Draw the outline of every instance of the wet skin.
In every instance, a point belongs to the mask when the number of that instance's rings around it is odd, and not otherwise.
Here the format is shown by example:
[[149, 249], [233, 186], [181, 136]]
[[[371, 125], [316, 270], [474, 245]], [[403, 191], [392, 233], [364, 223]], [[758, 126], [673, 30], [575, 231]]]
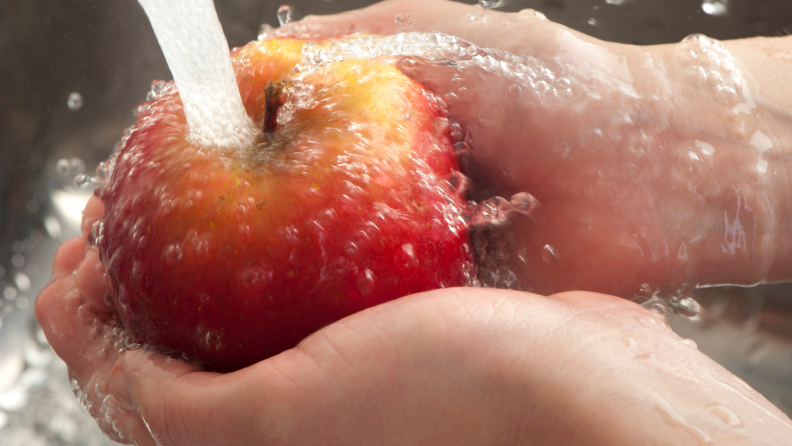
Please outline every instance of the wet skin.
[[[708, 444], [783, 444], [792, 434], [792, 422], [769, 402], [672, 333], [659, 318], [628, 301], [600, 294], [572, 292], [543, 297], [535, 294], [481, 289], [446, 289], [411, 296], [355, 314], [312, 335], [294, 349], [240, 371], [224, 375], [202, 372], [182, 361], [140, 350], [100, 358], [103, 336], [92, 340], [93, 318], [109, 318], [112, 311], [103, 301], [103, 272], [94, 250], [79, 239], [65, 243], [55, 258], [55, 278], [36, 300], [36, 313], [50, 341], [94, 404], [92, 413], [107, 432], [143, 444], [243, 444]], [[757, 97], [770, 103], [758, 107], [763, 119], [746, 120], [746, 135], [714, 140], [728, 115], [703, 91], [672, 70], [667, 77], [685, 106], [669, 110], [665, 103], [611, 96], [615, 102], [602, 101], [596, 113], [569, 114], [560, 109], [548, 109], [544, 127], [531, 120], [541, 112], [520, 112], [521, 102], [507, 94], [511, 85], [496, 81], [464, 83], [478, 101], [475, 109], [450, 100], [451, 116], [469, 128], [478, 173], [506, 192], [527, 191], [541, 200], [545, 214], [518, 226], [517, 250], [529, 247], [535, 287], [547, 293], [580, 287], [628, 296], [648, 280], [653, 289], [673, 289], [681, 279], [693, 282], [750, 282], [765, 278], [790, 279], [790, 250], [784, 217], [769, 226], [756, 198], [771, 191], [770, 208], [783, 217], [790, 184], [784, 184], [789, 143], [783, 116], [765, 111], [782, 99], [771, 93], [772, 78], [750, 83]], [[387, 33], [395, 31], [394, 15], [410, 10], [415, 30], [435, 29], [463, 36], [479, 44], [532, 55], [547, 65], [558, 63], [551, 54], [565, 51], [554, 44], [560, 31], [623, 56], [630, 69], [641, 70], [649, 55], [673, 68], [678, 45], [639, 49], [600, 42], [529, 15], [489, 15], [511, 21], [518, 34], [502, 23], [464, 22], [463, 17], [478, 10], [464, 5], [424, 2], [388, 2], [357, 13], [324, 19], [306, 18], [312, 33], [345, 31], [353, 22], [360, 30]], [[717, 194], [719, 182], [750, 185], [758, 232], [764, 227], [775, 248], [723, 253], [723, 214], [735, 200]], [[679, 266], [673, 261], [647, 262], [621, 242], [629, 225], [643, 229], [646, 242], [677, 237], [664, 226], [670, 215], [691, 215], [691, 226], [709, 239], [687, 254], [696, 262]], [[639, 178], [618, 178], [629, 144], [588, 141], [600, 121], [614, 122], [626, 106], [630, 116], [643, 118], [642, 131], [651, 133], [648, 158], [634, 158]], [[713, 198], [700, 203], [691, 195], [675, 194], [670, 181], [687, 174], [679, 165], [695, 141], [710, 141], [719, 156], [698, 174]], [[755, 166], [757, 155], [745, 141], [759, 129], [772, 141], [768, 181], [773, 189], [756, 186], [746, 165]], [[412, 75], [440, 93], [451, 90], [451, 78], [445, 70], [418, 64]], [[559, 266], [544, 262], [533, 248], [552, 243], [559, 253]], [[742, 61], [752, 59], [748, 41], [725, 44]], [[85, 229], [103, 213], [101, 202], [93, 198], [86, 211]], [[570, 140], [579, 142], [563, 161], [553, 149]], [[591, 169], [616, 178], [601, 183], [584, 180]], [[591, 218], [591, 230], [568, 230], [582, 218]], [[492, 125], [522, 116], [529, 117], [504, 129]], [[488, 123], [473, 121], [489, 106]], [[649, 221], [633, 210], [648, 205]], [[648, 88], [636, 72], [636, 92]], [[531, 147], [513, 144], [531, 134]], [[589, 185], [595, 200], [581, 200]], [[514, 160], [505, 173], [501, 168], [505, 159]], [[654, 134], [652, 123], [664, 123]], [[106, 420], [99, 409], [110, 408]], [[781, 38], [772, 45], [790, 45]], [[95, 396], [97, 386], [106, 399]]]

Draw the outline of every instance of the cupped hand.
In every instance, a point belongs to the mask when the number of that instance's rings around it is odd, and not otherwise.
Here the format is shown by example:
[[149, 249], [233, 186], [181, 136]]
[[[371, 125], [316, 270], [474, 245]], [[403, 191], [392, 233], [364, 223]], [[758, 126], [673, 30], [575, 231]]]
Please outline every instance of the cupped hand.
[[[36, 314], [54, 350], [66, 362], [82, 403], [107, 435], [117, 441], [141, 445], [338, 444], [422, 445], [553, 444], [621, 445], [646, 444], [781, 444], [792, 435], [792, 422], [755, 391], [699, 352], [691, 342], [679, 339], [657, 315], [623, 299], [580, 291], [547, 297], [521, 292], [475, 288], [438, 290], [407, 297], [350, 316], [315, 333], [292, 350], [228, 375], [205, 372], [182, 360], [127, 345], [122, 328], [103, 298], [107, 285], [96, 251], [82, 238], [66, 242], [56, 255], [53, 281], [36, 300]], [[86, 209], [86, 229], [102, 212], [101, 202], [93, 198]]]
[[422, 60], [401, 64], [403, 71], [445, 98], [451, 118], [461, 124], [472, 152], [470, 174], [477, 181], [494, 185], [496, 193], [505, 197], [524, 191], [536, 197], [542, 206], [530, 217], [515, 218], [511, 257], [528, 290], [544, 294], [568, 290], [588, 290], [624, 296], [683, 295], [696, 285], [726, 283], [751, 284], [770, 278], [779, 237], [780, 191], [775, 191], [761, 150], [779, 143], [759, 118], [757, 87], [743, 63], [722, 44], [702, 36], [674, 45], [641, 47], [603, 42], [554, 23], [531, 10], [510, 14], [442, 0], [397, 0], [334, 16], [308, 17], [282, 31], [316, 39], [351, 32], [383, 34], [436, 31], [464, 38], [480, 47], [509, 52], [517, 58], [492, 50], [473, 62]]

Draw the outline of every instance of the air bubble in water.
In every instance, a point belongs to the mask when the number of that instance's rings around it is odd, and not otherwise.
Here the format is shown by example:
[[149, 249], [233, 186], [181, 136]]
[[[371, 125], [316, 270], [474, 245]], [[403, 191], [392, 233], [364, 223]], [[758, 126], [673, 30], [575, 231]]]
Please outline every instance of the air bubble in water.
[[159, 98], [163, 90], [166, 85], [166, 82], [162, 80], [156, 80], [152, 82], [150, 91], [147, 95], [147, 101], [151, 101]]
[[84, 101], [82, 95], [78, 92], [73, 92], [69, 94], [67, 101], [67, 105], [69, 109], [75, 111], [80, 109], [83, 105]]
[[479, 0], [479, 4], [484, 8], [486, 9], [490, 9], [494, 8], [498, 6], [500, 2], [500, 0]]
[[715, 16], [723, 16], [728, 14], [728, 0], [705, 0], [702, 4], [702, 10], [707, 14]]
[[546, 243], [542, 249], [541, 258], [545, 263], [550, 264], [556, 260], [557, 260], [559, 256], [557, 250], [552, 246]]
[[588, 19], [587, 23], [592, 26], [596, 26], [598, 23], [596, 19], [592, 17]]
[[284, 26], [290, 23], [292, 19], [292, 15], [293, 9], [290, 5], [283, 5], [279, 7], [277, 14], [280, 26]]

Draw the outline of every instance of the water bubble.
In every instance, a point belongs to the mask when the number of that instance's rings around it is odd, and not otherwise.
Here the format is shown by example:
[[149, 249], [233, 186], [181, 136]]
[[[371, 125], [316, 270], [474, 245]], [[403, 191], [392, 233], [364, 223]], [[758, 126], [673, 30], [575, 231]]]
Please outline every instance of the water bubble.
[[62, 158], [57, 161], [56, 166], [56, 171], [61, 174], [65, 174], [69, 172], [70, 168], [70, 163], [68, 159]]
[[82, 95], [78, 92], [73, 92], [69, 94], [67, 101], [67, 105], [69, 109], [75, 111], [80, 109], [83, 105], [84, 101]]
[[151, 89], [147, 95], [147, 100], [150, 101], [157, 99], [161, 96], [164, 89], [166, 85], [166, 82], [162, 80], [154, 80], [151, 85]]
[[528, 262], [528, 256], [527, 249], [523, 248], [518, 251], [518, 257], [521, 262], [525, 264], [529, 263]]
[[660, 315], [666, 315], [668, 311], [666, 307], [662, 304], [658, 302], [655, 303], [650, 306], [650, 309]]
[[487, 9], [491, 9], [499, 6], [500, 0], [479, 0], [479, 3], [483, 8]]
[[631, 0], [606, 0], [606, 3], [611, 5], [620, 6], [625, 4], [629, 2]]
[[31, 286], [31, 282], [28, 276], [21, 272], [17, 272], [14, 277], [14, 281], [16, 284], [18, 289], [22, 291], [28, 291]]
[[278, 10], [277, 15], [280, 26], [282, 27], [290, 23], [292, 19], [292, 15], [293, 9], [290, 5], [281, 5]]
[[363, 296], [368, 296], [373, 291], [375, 279], [373, 271], [367, 268], [363, 272], [357, 276], [357, 287]]
[[260, 26], [258, 33], [257, 38], [259, 41], [268, 39], [271, 34], [273, 33], [274, 29], [270, 24], [266, 23], [265, 23]]
[[9, 286], [4, 289], [3, 295], [7, 300], [12, 301], [17, 298], [17, 289]]
[[552, 246], [547, 244], [542, 248], [541, 257], [546, 264], [550, 264], [557, 260], [559, 256], [557, 250]]
[[397, 25], [397, 32], [403, 32], [409, 30], [412, 26], [415, 23], [409, 13], [404, 12], [396, 15], [394, 21]]
[[597, 25], [597, 21], [594, 17], [588, 19], [587, 23], [592, 26], [596, 26]]
[[508, 89], [509, 94], [515, 97], [519, 96], [521, 94], [522, 90], [520, 86], [515, 84], [511, 85]]
[[689, 347], [696, 349], [698, 348], [696, 341], [695, 341], [691, 339], [681, 339], [681, 343]]
[[173, 243], [165, 247], [164, 253], [164, 257], [167, 262], [172, 265], [179, 263], [182, 259], [183, 255], [183, 251], [181, 246], [177, 243]]
[[716, 91], [716, 95], [719, 101], [723, 104], [728, 106], [732, 106], [736, 104], [738, 99], [737, 92], [732, 87], [720, 86]]
[[405, 58], [400, 62], [400, 66], [404, 69], [408, 71], [412, 69], [416, 66], [416, 62], [414, 59], [410, 58]]
[[701, 308], [699, 304], [692, 298], [687, 297], [683, 298], [673, 298], [668, 300], [668, 304], [675, 313], [685, 318], [692, 320], [697, 320], [700, 318]]
[[714, 16], [724, 16], [728, 14], [728, 8], [729, 0], [704, 0], [701, 7], [703, 11], [707, 14]]
[[730, 408], [720, 403], [712, 403], [705, 406], [705, 410], [719, 418], [726, 425], [733, 428], [740, 428], [744, 426], [739, 416]]
[[653, 294], [652, 291], [652, 287], [647, 283], [645, 283], [641, 285], [640, 289], [644, 294], [649, 295]]

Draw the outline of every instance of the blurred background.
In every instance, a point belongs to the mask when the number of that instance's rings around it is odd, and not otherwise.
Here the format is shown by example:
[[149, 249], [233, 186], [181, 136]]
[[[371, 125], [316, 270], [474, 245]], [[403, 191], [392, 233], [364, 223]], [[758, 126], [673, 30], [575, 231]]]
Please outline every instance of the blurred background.
[[[172, 79], [145, 15], [135, 0], [29, 0], [0, 2], [0, 87], [0, 143], [0, 446], [113, 444], [102, 436], [71, 394], [65, 367], [51, 352], [32, 314], [32, 301], [51, 275], [51, 260], [59, 243], [79, 234], [80, 212], [92, 189], [74, 187], [75, 175], [93, 172], [96, 164], [106, 158], [126, 127], [134, 123], [133, 109], [144, 101], [153, 79]], [[699, 32], [718, 39], [788, 35], [792, 30], [792, 3], [787, 0], [504, 0], [496, 6], [501, 11], [535, 8], [553, 20], [602, 39], [642, 45], [676, 42], [688, 35]], [[695, 297], [705, 310], [695, 321], [671, 314], [668, 321], [681, 336], [694, 339], [701, 350], [755, 387], [788, 414], [792, 415], [792, 286], [783, 284], [746, 288], [713, 288], [696, 291]], [[259, 0], [214, 0], [230, 46], [240, 46], [255, 38], [262, 23], [277, 24], [278, 3]], [[366, 0], [295, 0], [293, 18], [355, 9], [373, 3]]]

